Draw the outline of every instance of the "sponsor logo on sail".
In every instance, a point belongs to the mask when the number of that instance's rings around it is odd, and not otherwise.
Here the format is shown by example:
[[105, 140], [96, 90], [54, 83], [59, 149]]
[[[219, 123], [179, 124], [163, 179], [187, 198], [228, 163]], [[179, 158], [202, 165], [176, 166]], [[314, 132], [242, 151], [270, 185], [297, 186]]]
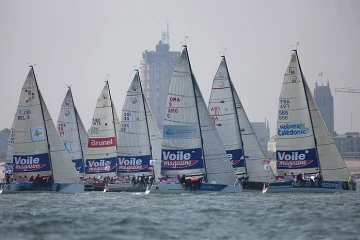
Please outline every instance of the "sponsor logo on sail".
[[137, 98], [132, 98], [131, 102], [132, 100], [132, 104], [136, 104], [137, 102]]
[[31, 128], [31, 131], [32, 141], [40, 141], [45, 139], [44, 135], [44, 131], [42, 126], [37, 127]]
[[240, 149], [236, 149], [234, 150], [228, 150], [227, 153], [228, 156], [233, 167], [233, 168], [244, 167], [244, 160], [243, 162], [244, 157], [242, 155], [242, 150]]
[[307, 166], [313, 162], [313, 160], [307, 156], [309, 155], [309, 150], [301, 151], [294, 151], [290, 152], [286, 151], [278, 151], [277, 153], [278, 167], [283, 168], [299, 168]]
[[111, 147], [116, 146], [116, 142], [115, 137], [110, 137], [108, 138], [89, 138], [88, 143], [88, 148], [94, 148]]
[[100, 173], [109, 172], [116, 168], [114, 167], [116, 166], [111, 165], [112, 160], [106, 160], [103, 159], [99, 160], [87, 160], [88, 170], [87, 168], [87, 173]]
[[28, 95], [28, 100], [27, 98], [26, 103], [32, 102], [32, 99], [33, 101], [35, 94], [31, 91], [33, 90], [28, 90], [26, 89], [25, 91]]
[[280, 125], [278, 129], [278, 135], [281, 136], [298, 135], [304, 135], [309, 133], [309, 128], [305, 126], [304, 122], [299, 124], [290, 124]]
[[[162, 153], [162, 160], [163, 158], [162, 165], [163, 167], [172, 168], [178, 169], [185, 168], [192, 166], [198, 162], [200, 160], [196, 160], [192, 159], [192, 155], [190, 152], [178, 151], [163, 150]], [[193, 150], [192, 153], [195, 153], [195, 150]]]
[[39, 155], [23, 156], [13, 156], [13, 168], [14, 172], [24, 172], [39, 171], [43, 171], [50, 170], [49, 158], [48, 154], [37, 154]]
[[175, 133], [172, 129], [168, 129], [166, 132], [167, 135], [174, 135]]
[[224, 76], [223, 72], [218, 72], [218, 77], [220, 78], [224, 78]]
[[145, 169], [149, 166], [147, 164], [143, 164], [143, 160], [139, 158], [135, 157], [128, 158], [124, 157], [119, 157], [118, 160], [118, 170], [121, 171], [125, 171], [129, 172], [140, 171]]
[[68, 105], [71, 103], [67, 100], [65, 100], [65, 105], [69, 106]]

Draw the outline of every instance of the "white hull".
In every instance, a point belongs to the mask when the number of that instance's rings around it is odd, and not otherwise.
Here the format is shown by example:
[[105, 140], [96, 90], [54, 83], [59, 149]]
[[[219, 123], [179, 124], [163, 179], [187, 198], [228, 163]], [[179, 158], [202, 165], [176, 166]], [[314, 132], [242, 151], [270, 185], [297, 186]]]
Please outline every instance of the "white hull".
[[82, 184], [60, 184], [62, 185], [53, 184], [52, 188], [47, 190], [41, 189], [30, 189], [26, 188], [23, 184], [11, 183], [13, 184], [8, 184], [3, 186], [3, 187], [0, 191], [1, 194], [6, 194], [27, 193], [62, 193], [69, 194], [80, 193], [84, 192], [84, 185]]
[[133, 183], [116, 183], [114, 184], [108, 184], [104, 190], [104, 192], [145, 192], [146, 188], [140, 188], [139, 184], [135, 184], [135, 187]]
[[151, 186], [151, 188], [146, 190], [144, 194], [178, 194], [189, 193], [196, 194], [217, 193], [241, 193], [242, 191], [242, 186], [240, 185], [229, 185], [213, 184], [209, 184], [203, 183], [200, 188], [201, 189], [191, 190], [184, 190], [183, 186], [180, 184], [162, 184], [156, 183]]

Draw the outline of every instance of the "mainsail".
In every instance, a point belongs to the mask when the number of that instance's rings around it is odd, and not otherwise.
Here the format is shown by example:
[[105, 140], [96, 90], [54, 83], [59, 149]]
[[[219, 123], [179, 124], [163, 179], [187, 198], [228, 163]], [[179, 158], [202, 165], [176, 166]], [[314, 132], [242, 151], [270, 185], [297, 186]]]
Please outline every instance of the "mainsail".
[[265, 155], [258, 141], [242, 104], [229, 75], [225, 57], [223, 57], [214, 79], [208, 107], [214, 123], [224, 144], [224, 145], [233, 167], [236, 173], [246, 172], [249, 176], [251, 181], [267, 182], [275, 179], [274, 173], [270, 170], [265, 170], [264, 165]]
[[143, 94], [138, 71], [136, 73], [128, 90], [122, 112], [121, 123], [121, 127], [118, 136], [119, 136], [119, 140], [117, 144], [117, 176], [132, 175], [152, 174], [152, 167], [150, 167], [150, 160], [152, 160], [152, 147], [150, 137], [147, 112], [145, 106], [146, 100]]
[[116, 144], [117, 140], [116, 133], [116, 119], [112, 99], [111, 101], [111, 96], [108, 82], [107, 81], [98, 99], [95, 111], [93, 116], [88, 142], [88, 148], [86, 158], [85, 173], [87, 177], [98, 175], [115, 176], [116, 170]]
[[351, 175], [335, 144], [317, 107], [311, 92], [302, 72], [297, 53], [295, 50], [291, 57], [291, 61], [285, 74], [283, 85], [280, 98], [278, 117], [278, 134], [276, 148], [278, 174], [281, 175], [297, 170], [298, 171], [310, 173], [321, 171], [324, 179], [328, 180], [347, 181], [350, 179]]
[[164, 125], [162, 151], [162, 175], [171, 175], [171, 176], [183, 174], [188, 175], [197, 175], [204, 174], [209, 182], [215, 182], [223, 184], [235, 184], [236, 177], [219, 135], [213, 123], [204, 100], [192, 71], [186, 47], [185, 47], [175, 68], [168, 96], [168, 102], [167, 109], [164, 121]]
[[31, 67], [30, 71], [24, 84], [22, 89], [18, 106], [14, 133], [14, 148], [13, 153], [14, 177], [17, 177], [28, 174], [34, 175], [38, 174], [43, 175], [53, 175], [55, 183], [76, 183], [78, 180], [78, 175], [75, 169], [60, 137], [53, 122], [43, 99], [37, 84], [33, 68]]
[[72, 94], [71, 88], [69, 87], [61, 107], [60, 113], [58, 119], [58, 131], [71, 158], [75, 166], [76, 170], [80, 173], [84, 173], [84, 158], [86, 153], [88, 137], [86, 131], [82, 122], [75, 106]]

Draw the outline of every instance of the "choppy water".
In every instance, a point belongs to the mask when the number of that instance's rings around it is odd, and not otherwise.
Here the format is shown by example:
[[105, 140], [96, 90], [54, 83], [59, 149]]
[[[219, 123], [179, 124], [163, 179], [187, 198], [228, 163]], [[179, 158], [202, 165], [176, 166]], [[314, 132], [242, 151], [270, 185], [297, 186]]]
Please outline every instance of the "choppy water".
[[124, 193], [110, 193], [94, 192], [75, 195], [49, 194], [34, 194], [0, 195], [0, 239], [22, 240], [35, 239], [88, 239], [188, 239], [315, 239], [360, 239], [360, 191], [353, 194], [278, 194], [244, 193], [236, 195], [151, 195]]

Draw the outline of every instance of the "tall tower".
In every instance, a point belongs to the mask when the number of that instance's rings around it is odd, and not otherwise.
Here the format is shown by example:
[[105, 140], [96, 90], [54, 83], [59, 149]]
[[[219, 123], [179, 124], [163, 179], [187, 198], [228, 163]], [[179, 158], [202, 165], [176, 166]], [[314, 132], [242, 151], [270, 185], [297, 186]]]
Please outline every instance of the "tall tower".
[[162, 32], [162, 38], [156, 46], [156, 51], [149, 51], [145, 50], [142, 54], [141, 69], [140, 74], [141, 80], [145, 95], [149, 103], [159, 128], [162, 133], [163, 129], [163, 122], [167, 97], [174, 69], [177, 63], [180, 56], [180, 52], [176, 52], [170, 51], [169, 36], [169, 25], [167, 25], [167, 32]]
[[[334, 136], [335, 132], [334, 131], [334, 112], [333, 95], [332, 97], [330, 86], [328, 81], [326, 85], [321, 85], [320, 87], [316, 81], [314, 92], [314, 95], [315, 101], [326, 124], [328, 129], [332, 136]], [[322, 78], [322, 72], [320, 75]]]

